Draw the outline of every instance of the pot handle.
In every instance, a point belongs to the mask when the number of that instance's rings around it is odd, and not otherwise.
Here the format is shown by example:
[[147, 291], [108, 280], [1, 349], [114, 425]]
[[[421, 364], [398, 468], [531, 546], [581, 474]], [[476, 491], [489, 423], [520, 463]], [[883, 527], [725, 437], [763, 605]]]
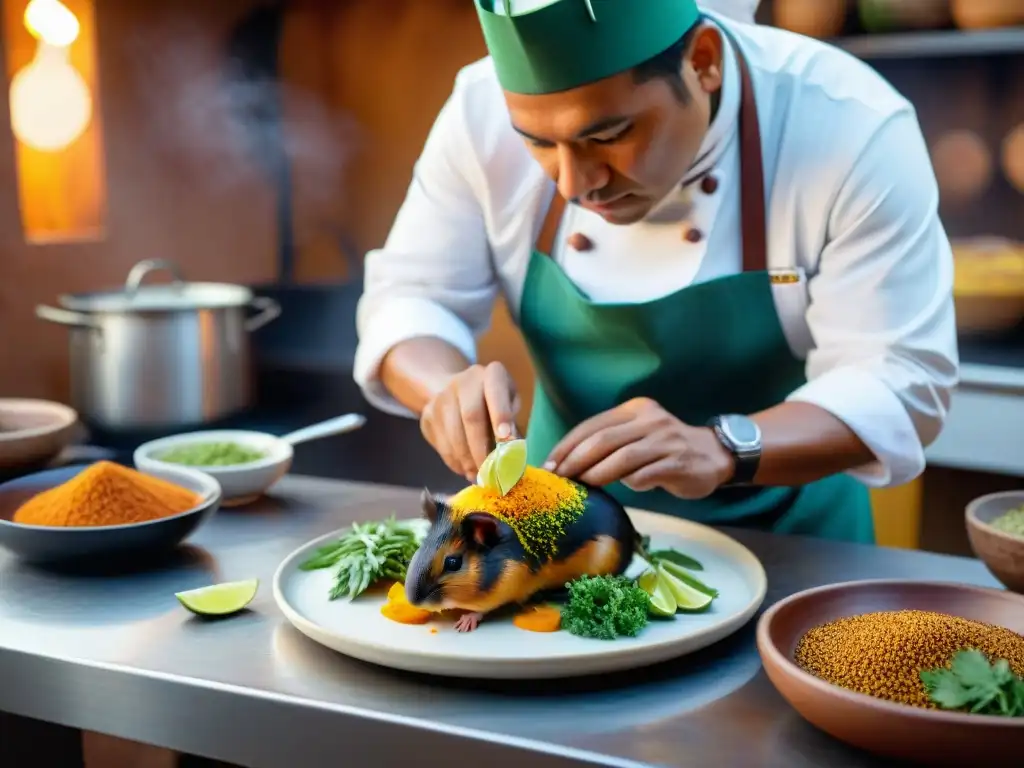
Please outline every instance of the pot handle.
[[245, 330], [250, 333], [255, 331], [277, 318], [281, 313], [281, 309], [279, 303], [275, 300], [268, 297], [255, 297], [249, 302], [249, 306], [259, 311], [259, 313], [245, 321]]
[[46, 305], [37, 305], [35, 309], [35, 313], [37, 317], [43, 320], [57, 324], [72, 327], [98, 330], [99, 326], [93, 319], [86, 314], [63, 309], [54, 308]]
[[174, 286], [179, 287], [184, 283], [179, 267], [172, 262], [161, 259], [149, 259], [137, 263], [130, 271], [125, 284], [126, 291], [131, 294], [136, 292], [145, 278], [150, 272], [159, 271], [167, 271], [172, 275]]

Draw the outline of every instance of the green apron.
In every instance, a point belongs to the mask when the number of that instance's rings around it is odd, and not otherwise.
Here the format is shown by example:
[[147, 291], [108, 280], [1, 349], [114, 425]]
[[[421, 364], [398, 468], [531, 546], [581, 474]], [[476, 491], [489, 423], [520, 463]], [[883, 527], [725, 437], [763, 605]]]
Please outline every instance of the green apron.
[[[649, 397], [688, 425], [703, 425], [714, 415], [730, 413], [751, 414], [777, 405], [806, 381], [804, 361], [794, 358], [781, 326], [771, 289], [773, 276], [768, 273], [763, 173], [759, 126], [751, 81], [743, 53], [735, 46], [741, 76], [740, 137], [742, 178], [743, 272], [681, 289], [661, 298], [637, 304], [599, 304], [590, 301], [549, 256], [566, 201], [556, 191], [530, 260], [522, 296], [519, 323], [534, 363], [537, 377], [533, 408], [526, 435], [530, 464], [541, 466], [551, 449], [574, 425], [636, 397]], [[624, 505], [670, 514], [703, 523], [730, 525], [874, 544], [874, 528], [868, 488], [847, 474], [837, 474], [801, 487], [726, 487], [701, 500], [682, 500], [661, 489], [637, 493], [616, 482], [606, 489]]]

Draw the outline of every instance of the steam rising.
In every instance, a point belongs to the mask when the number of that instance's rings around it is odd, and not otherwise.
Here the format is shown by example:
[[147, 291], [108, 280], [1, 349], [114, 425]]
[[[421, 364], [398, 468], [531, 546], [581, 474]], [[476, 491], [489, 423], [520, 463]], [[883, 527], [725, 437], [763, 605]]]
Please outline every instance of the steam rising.
[[227, 51], [228, 31], [217, 30], [213, 21], [201, 25], [181, 19], [159, 21], [155, 15], [147, 14], [149, 23], [142, 25], [127, 46], [125, 64], [133, 69], [137, 92], [142, 100], [138, 113], [144, 122], [149, 150], [201, 168], [202, 188], [196, 193], [220, 195], [251, 182], [254, 171], [275, 185], [286, 179], [295, 184], [303, 207], [338, 208], [344, 189], [344, 169], [356, 139], [353, 119], [328, 105], [329, 94], [317, 94], [300, 86], [257, 73], [254, 79], [242, 76], [240, 62], [230, 60]]

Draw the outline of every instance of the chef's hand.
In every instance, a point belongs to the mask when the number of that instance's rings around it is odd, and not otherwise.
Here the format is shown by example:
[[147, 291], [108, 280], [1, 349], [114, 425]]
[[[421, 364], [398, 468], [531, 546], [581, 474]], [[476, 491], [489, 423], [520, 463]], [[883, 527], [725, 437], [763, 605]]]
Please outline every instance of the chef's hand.
[[689, 426], [673, 416], [651, 399], [637, 398], [584, 421], [566, 435], [552, 451], [545, 466], [557, 474], [597, 486], [603, 486], [618, 481], [638, 492], [659, 487], [684, 500], [705, 498], [730, 479], [735, 469], [733, 458], [710, 429]]
[[521, 405], [512, 378], [500, 363], [493, 362], [486, 365], [473, 365], [452, 378], [444, 389], [431, 400], [422, 411], [420, 422], [423, 435], [451, 470], [475, 483], [477, 471], [494, 446], [496, 438], [502, 441], [512, 436], [515, 430], [515, 417]]

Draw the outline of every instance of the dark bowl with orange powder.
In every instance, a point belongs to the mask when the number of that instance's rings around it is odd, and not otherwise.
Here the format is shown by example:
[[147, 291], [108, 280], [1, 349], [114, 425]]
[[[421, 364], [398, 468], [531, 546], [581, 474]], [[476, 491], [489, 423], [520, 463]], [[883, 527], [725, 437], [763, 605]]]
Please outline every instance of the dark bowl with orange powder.
[[20, 560], [36, 565], [77, 568], [108, 567], [141, 563], [169, 553], [188, 538], [219, 509], [222, 489], [214, 478], [186, 466], [142, 472], [105, 461], [43, 471], [0, 484], [0, 545]]

